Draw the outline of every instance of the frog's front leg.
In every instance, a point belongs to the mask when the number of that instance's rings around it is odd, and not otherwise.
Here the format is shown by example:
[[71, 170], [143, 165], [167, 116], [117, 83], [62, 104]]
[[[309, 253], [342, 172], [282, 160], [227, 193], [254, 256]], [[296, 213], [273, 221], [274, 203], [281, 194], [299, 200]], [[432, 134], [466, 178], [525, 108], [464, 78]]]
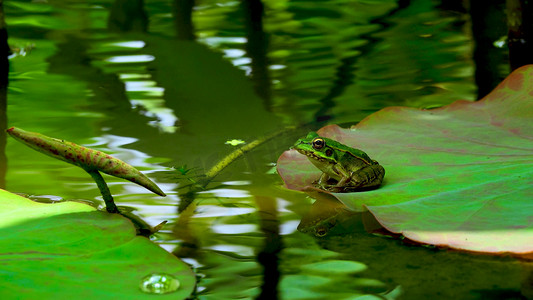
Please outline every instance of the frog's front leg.
[[315, 182], [316, 185], [323, 188], [323, 187], [327, 185], [327, 181], [329, 180], [330, 176], [328, 174], [324, 173], [323, 172], [319, 179]]
[[326, 173], [322, 173], [322, 174], [319, 179], [312, 183], [315, 185], [315, 186], [323, 190], [333, 190], [331, 189], [337, 187], [338, 183], [335, 185], [331, 184], [331, 182], [329, 182], [332, 177]]
[[344, 187], [346, 184], [351, 178], [351, 174], [345, 169], [339, 165], [338, 165], [334, 167], [337, 174], [339, 174], [341, 178], [339, 179], [337, 183], [334, 187]]
[[317, 184], [318, 183], [320, 185], [326, 185], [328, 180], [329, 180], [330, 176], [326, 173], [322, 173], [322, 174], [318, 180]]
[[322, 189], [333, 192], [340, 192], [344, 191], [345, 185], [350, 179], [350, 173], [340, 165], [338, 164], [333, 166], [331, 171], [336, 174], [340, 176], [340, 178], [335, 185], [327, 182], [330, 178], [329, 174], [323, 173], [318, 182], [317, 186]]

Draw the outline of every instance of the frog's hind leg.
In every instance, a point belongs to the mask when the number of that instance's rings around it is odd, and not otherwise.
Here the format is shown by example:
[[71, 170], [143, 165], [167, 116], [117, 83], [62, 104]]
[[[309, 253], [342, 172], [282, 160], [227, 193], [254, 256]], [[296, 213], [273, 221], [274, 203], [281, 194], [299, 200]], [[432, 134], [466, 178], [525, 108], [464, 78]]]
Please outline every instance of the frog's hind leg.
[[381, 165], [377, 164], [375, 165], [371, 165], [364, 168], [358, 171], [356, 175], [352, 175], [352, 182], [349, 183], [350, 189], [369, 189], [378, 187], [382, 183], [385, 172], [384, 168]]

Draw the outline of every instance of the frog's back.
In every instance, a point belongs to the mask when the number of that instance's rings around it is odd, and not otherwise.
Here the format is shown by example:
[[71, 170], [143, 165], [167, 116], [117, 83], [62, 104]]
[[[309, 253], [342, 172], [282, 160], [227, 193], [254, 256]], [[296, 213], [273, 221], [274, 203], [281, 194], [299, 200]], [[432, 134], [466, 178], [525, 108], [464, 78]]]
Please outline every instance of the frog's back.
[[335, 141], [328, 138], [323, 138], [326, 140], [326, 144], [329, 145], [335, 145], [331, 147], [333, 147], [338, 151], [340, 151], [344, 153], [344, 158], [348, 160], [350, 156], [357, 160], [361, 161], [366, 165], [370, 165], [375, 164], [375, 161], [370, 158], [365, 152], [360, 150]]

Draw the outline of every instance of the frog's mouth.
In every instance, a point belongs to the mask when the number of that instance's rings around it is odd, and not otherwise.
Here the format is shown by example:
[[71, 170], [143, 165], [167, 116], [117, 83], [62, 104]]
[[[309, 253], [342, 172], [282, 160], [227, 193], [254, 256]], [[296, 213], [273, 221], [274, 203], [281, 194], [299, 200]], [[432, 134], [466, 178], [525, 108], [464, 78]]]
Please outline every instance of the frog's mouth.
[[332, 163], [332, 160], [321, 156], [319, 156], [314, 153], [310, 151], [306, 151], [301, 149], [295, 149], [295, 150], [313, 160], [325, 163]]

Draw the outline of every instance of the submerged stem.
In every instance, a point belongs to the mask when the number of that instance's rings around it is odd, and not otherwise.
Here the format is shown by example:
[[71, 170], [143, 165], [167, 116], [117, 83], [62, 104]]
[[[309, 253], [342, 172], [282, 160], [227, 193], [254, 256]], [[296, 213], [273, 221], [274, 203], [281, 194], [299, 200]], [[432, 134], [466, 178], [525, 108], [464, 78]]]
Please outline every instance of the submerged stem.
[[97, 170], [86, 170], [91, 176], [96, 183], [103, 197], [106, 206], [106, 210], [110, 213], [119, 213], [118, 209], [114, 202], [113, 198], [107, 185], [105, 181], [101, 175]]

